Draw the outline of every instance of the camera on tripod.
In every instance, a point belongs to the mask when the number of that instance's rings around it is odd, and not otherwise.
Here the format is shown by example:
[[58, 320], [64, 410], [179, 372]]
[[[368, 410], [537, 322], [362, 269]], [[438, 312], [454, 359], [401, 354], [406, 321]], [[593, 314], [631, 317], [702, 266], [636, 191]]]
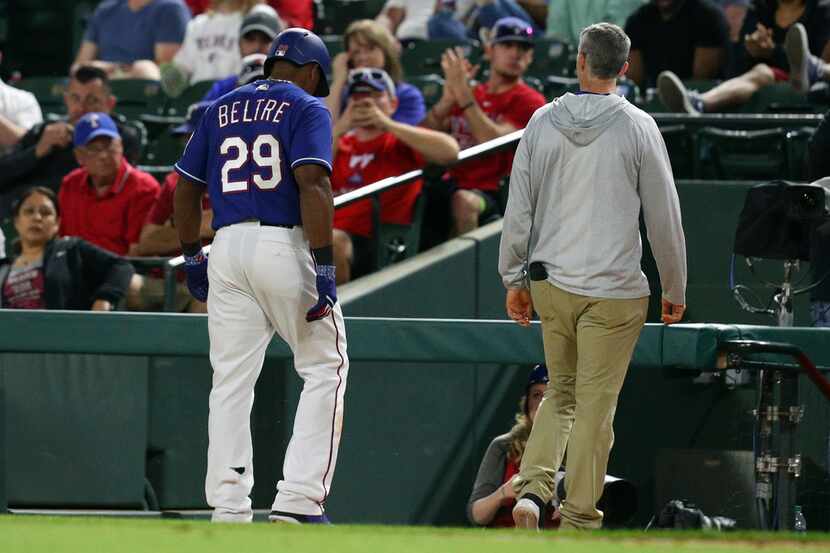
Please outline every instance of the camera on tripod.
[[830, 191], [820, 184], [799, 184], [778, 180], [752, 187], [747, 194], [736, 230], [733, 253], [745, 257], [748, 268], [754, 274], [753, 258], [784, 260], [784, 278], [781, 284], [764, 283], [776, 290], [773, 300], [775, 308], [762, 308], [751, 305], [743, 295], [750, 289], [734, 282], [734, 254], [730, 286], [737, 301], [748, 312], [769, 314], [776, 317], [780, 326], [792, 326], [794, 322], [792, 303], [793, 296], [809, 291], [820, 285], [825, 276], [814, 273], [815, 283], [802, 289], [793, 290], [792, 280], [793, 272], [798, 270], [800, 261], [813, 262], [827, 246], [818, 240], [817, 228], [830, 221]]

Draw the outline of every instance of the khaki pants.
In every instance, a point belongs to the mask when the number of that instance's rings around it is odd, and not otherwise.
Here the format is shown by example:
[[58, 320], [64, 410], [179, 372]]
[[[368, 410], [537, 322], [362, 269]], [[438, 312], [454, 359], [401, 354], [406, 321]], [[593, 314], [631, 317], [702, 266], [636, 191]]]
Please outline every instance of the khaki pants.
[[534, 306], [541, 319], [545, 354], [550, 380], [543, 400], [537, 412], [530, 437], [523, 456], [519, 476], [513, 483], [518, 495], [533, 494], [547, 502], [554, 496], [554, 476], [562, 461], [567, 446], [566, 499], [561, 506], [562, 528], [600, 528], [603, 513], [595, 508], [602, 494], [608, 459], [613, 442], [613, 420], [619, 395], [633, 351], [647, 315], [648, 298], [628, 299], [604, 299], [576, 295], [557, 288], [546, 281], [533, 281], [530, 286]]

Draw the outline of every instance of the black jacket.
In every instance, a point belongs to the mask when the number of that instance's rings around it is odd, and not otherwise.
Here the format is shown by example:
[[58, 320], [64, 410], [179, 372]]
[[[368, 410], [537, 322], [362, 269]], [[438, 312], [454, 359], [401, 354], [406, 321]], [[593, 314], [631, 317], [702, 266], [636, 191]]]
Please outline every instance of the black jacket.
[[[89, 310], [96, 299], [103, 299], [115, 304], [125, 296], [134, 271], [132, 265], [122, 258], [104, 250], [79, 238], [68, 237], [53, 240], [47, 244], [44, 252], [45, 304], [47, 309]], [[0, 259], [0, 292], [1, 292], [10, 271], [13, 259]], [[0, 303], [2, 303], [2, 292], [0, 294]]]
[[[52, 122], [43, 122], [32, 127], [20, 140], [10, 152], [0, 158], [0, 219], [9, 216], [11, 203], [21, 191], [32, 186], [45, 186], [57, 193], [63, 178], [78, 166], [74, 153], [74, 149], [71, 144], [64, 148], [56, 149], [43, 158], [37, 158], [35, 153], [36, 147], [43, 133], [45, 126]], [[122, 137], [125, 158], [132, 164], [136, 164], [141, 156], [141, 138], [134, 128], [125, 125], [125, 121], [122, 117], [113, 115]]]

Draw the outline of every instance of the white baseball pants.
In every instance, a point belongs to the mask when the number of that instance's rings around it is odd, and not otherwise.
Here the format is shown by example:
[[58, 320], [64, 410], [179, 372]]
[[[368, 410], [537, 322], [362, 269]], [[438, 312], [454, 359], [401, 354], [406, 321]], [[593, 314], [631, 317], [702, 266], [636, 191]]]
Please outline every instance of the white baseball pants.
[[348, 369], [344, 321], [339, 303], [327, 318], [310, 323], [305, 320], [306, 311], [316, 302], [315, 271], [308, 244], [300, 227], [292, 229], [262, 226], [256, 222], [246, 222], [222, 228], [217, 233], [209, 255], [208, 274], [209, 278], [208, 317], [213, 382], [209, 402], [209, 437], [206, 494], [208, 504], [214, 508], [213, 521], [252, 521], [251, 491], [254, 483], [250, 419], [254, 396], [254, 386], [262, 367], [266, 349], [275, 331], [293, 350], [295, 369], [304, 382], [296, 414], [292, 436], [285, 455], [282, 479], [278, 484], [273, 510], [310, 515], [322, 515], [333, 476], [342, 428], [343, 405]]

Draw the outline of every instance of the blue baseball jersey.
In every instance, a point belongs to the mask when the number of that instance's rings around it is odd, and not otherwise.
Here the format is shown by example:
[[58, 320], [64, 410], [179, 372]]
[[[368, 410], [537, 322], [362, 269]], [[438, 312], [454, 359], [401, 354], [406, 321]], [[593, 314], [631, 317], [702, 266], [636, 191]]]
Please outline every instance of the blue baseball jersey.
[[298, 187], [292, 170], [303, 164], [320, 164], [331, 173], [332, 143], [332, 125], [330, 112], [321, 101], [290, 82], [265, 79], [243, 86], [219, 98], [206, 111], [175, 167], [176, 171], [184, 177], [207, 187], [213, 211], [213, 228], [217, 230], [222, 227], [253, 219], [269, 224], [301, 225], [301, 218]]

